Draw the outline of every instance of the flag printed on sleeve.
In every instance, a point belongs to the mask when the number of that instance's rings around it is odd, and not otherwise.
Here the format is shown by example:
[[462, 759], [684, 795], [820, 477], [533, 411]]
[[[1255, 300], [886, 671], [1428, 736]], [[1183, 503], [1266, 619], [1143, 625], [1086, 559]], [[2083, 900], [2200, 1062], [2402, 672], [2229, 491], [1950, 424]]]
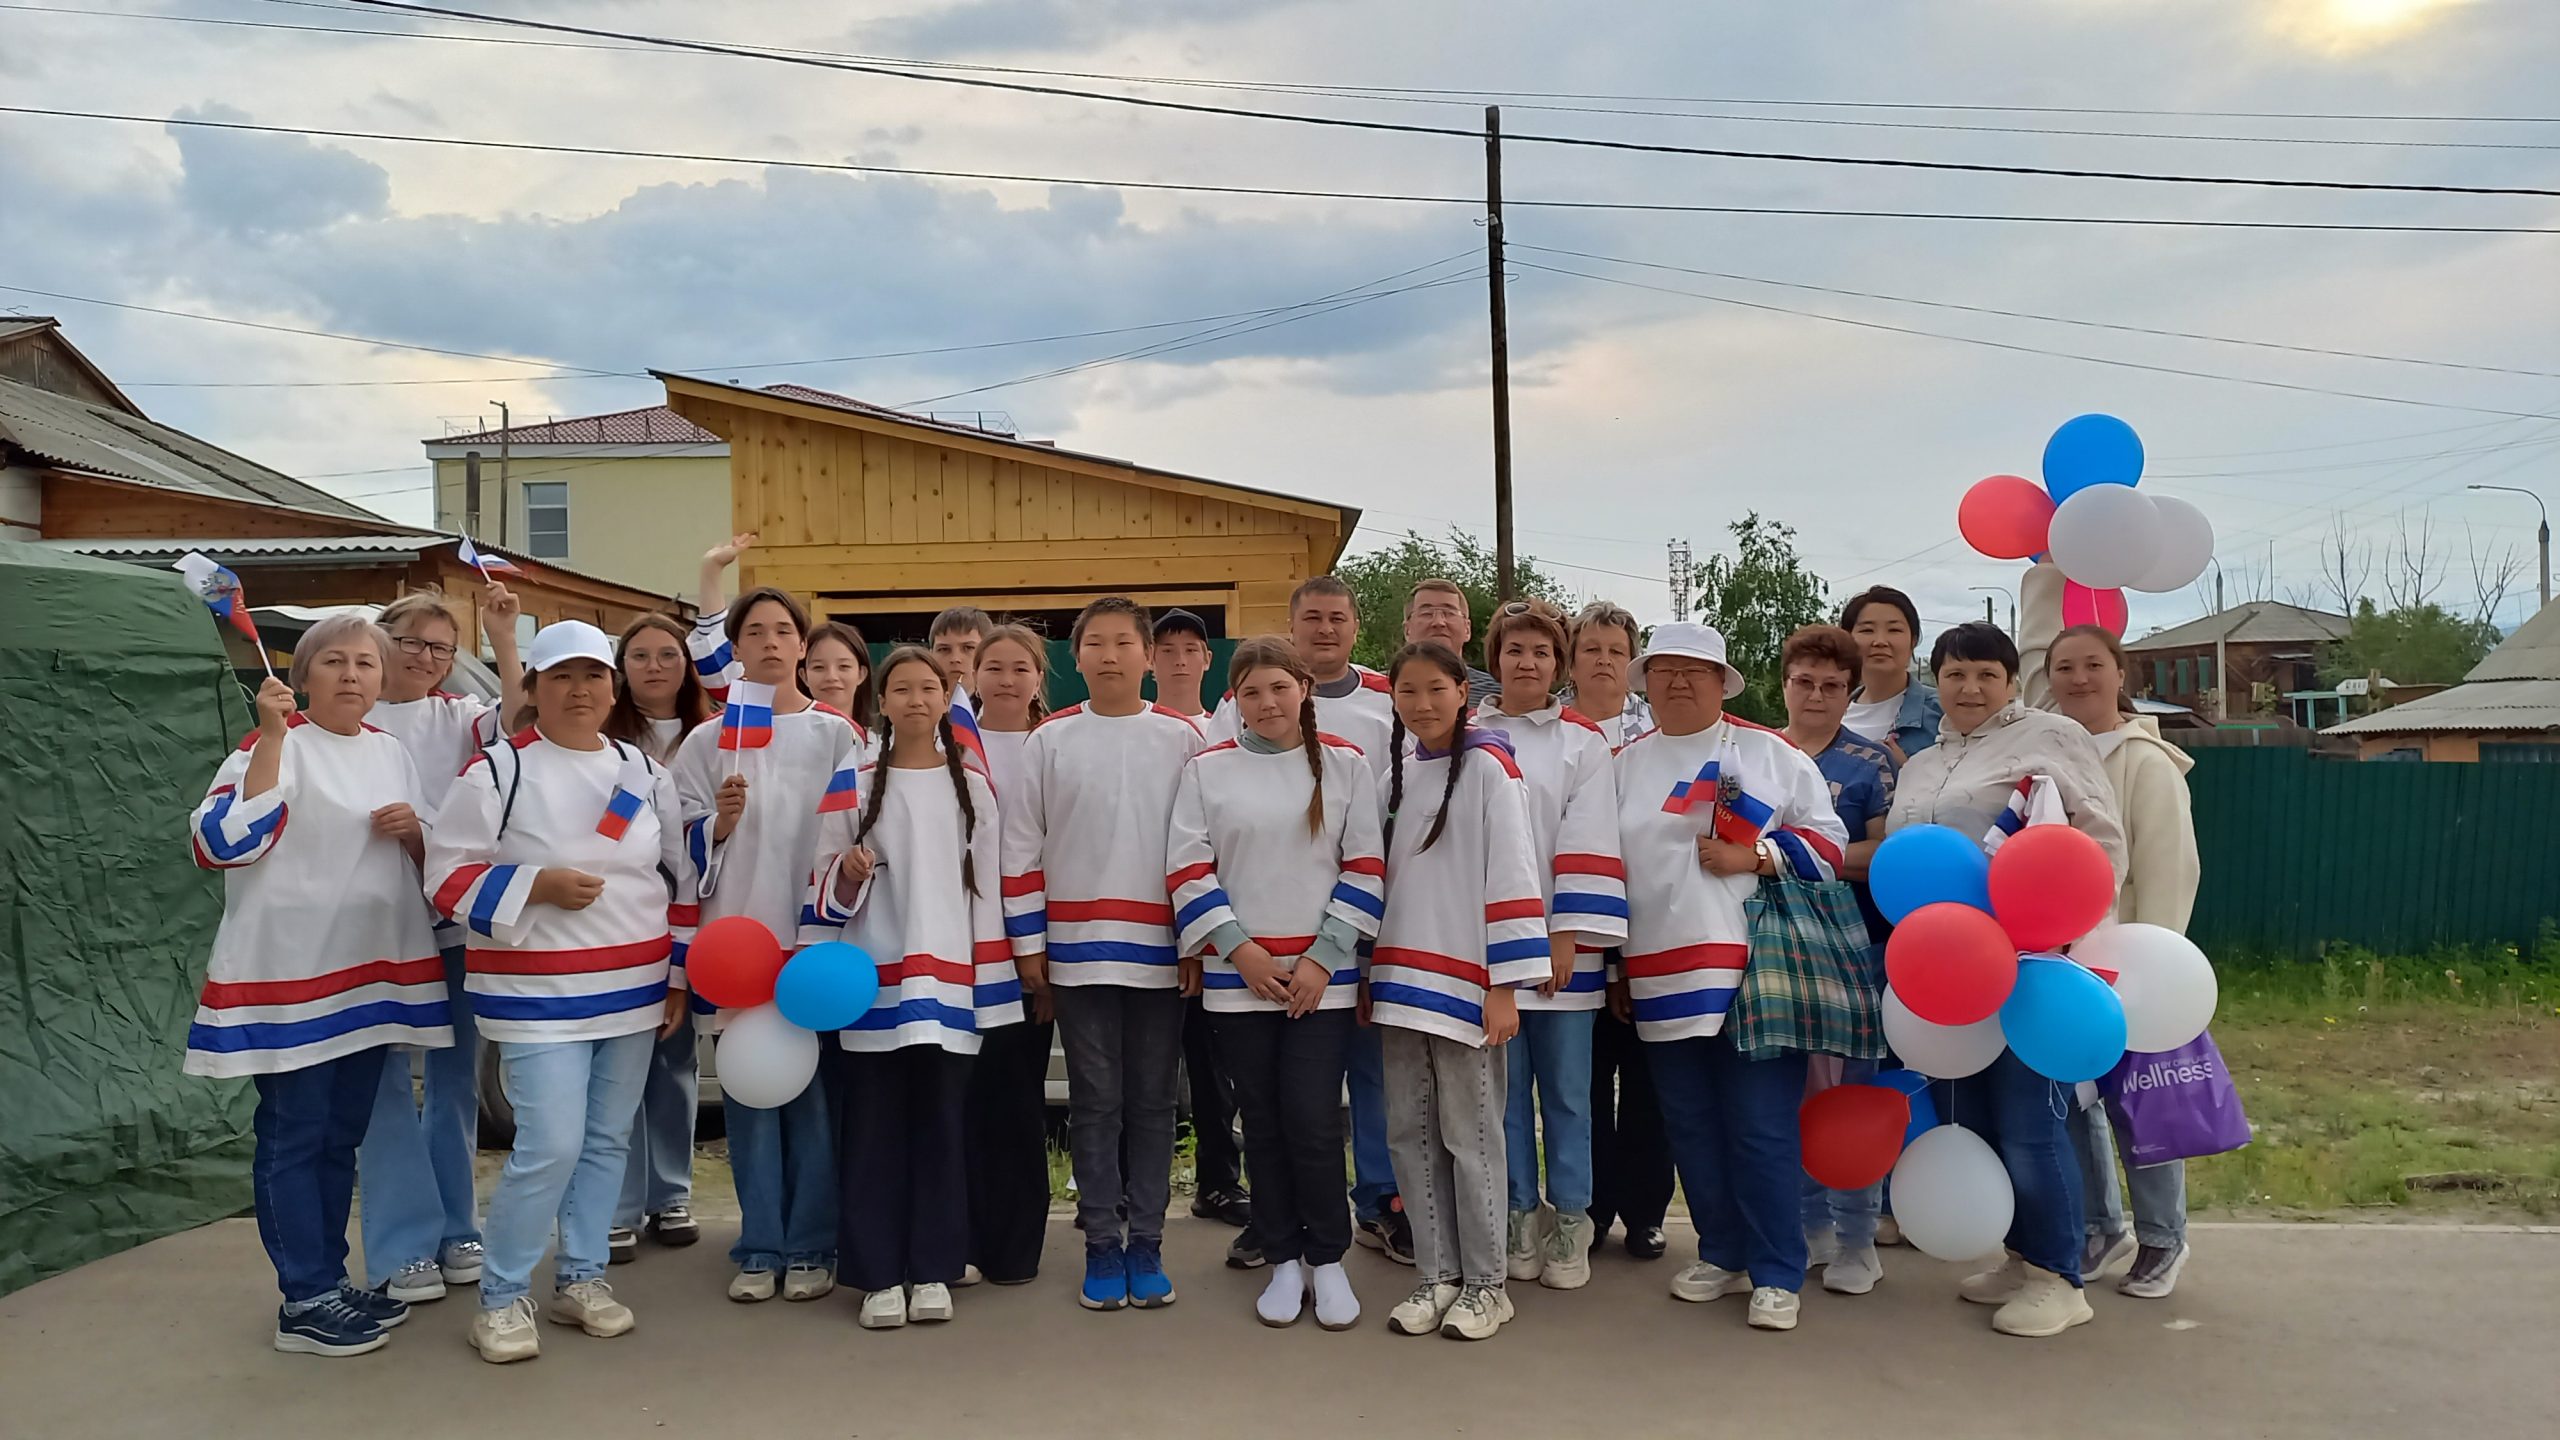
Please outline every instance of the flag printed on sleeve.
[[614, 789], [596, 826], [597, 833], [611, 840], [621, 840], [647, 803], [653, 784], [647, 762], [635, 746], [624, 755]]
[[772, 742], [774, 731], [774, 700], [777, 687], [741, 679], [731, 685], [723, 708], [718, 748], [724, 751], [740, 751], [767, 748]]
[[2068, 823], [2068, 818], [2050, 777], [2029, 774], [2020, 779], [2004, 807], [1980, 839], [1986, 853], [1995, 854], [2007, 840], [2028, 826], [2036, 824]]

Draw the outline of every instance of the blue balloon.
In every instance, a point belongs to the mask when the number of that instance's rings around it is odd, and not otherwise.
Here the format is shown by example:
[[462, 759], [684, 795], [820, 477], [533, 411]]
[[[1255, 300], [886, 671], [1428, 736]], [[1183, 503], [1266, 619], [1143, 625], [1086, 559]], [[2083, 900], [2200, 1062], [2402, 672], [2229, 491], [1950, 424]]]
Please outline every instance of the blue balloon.
[[2095, 1081], [2113, 1069], [2126, 1053], [2127, 1027], [2122, 1004], [2109, 985], [2083, 966], [2057, 956], [2032, 954], [2022, 957], [2015, 987], [1999, 1012], [2003, 1034], [2019, 1061], [2038, 1074], [2066, 1084]]
[[1909, 1099], [1911, 1117], [1903, 1142], [1905, 1147], [1941, 1122], [1932, 1095], [1930, 1078], [1908, 1069], [1896, 1069], [1877, 1072], [1868, 1083], [1900, 1091]]
[[2099, 484], [2137, 485], [2145, 463], [2142, 444], [2133, 429], [2121, 419], [2105, 414], [2085, 414], [2067, 421], [2054, 432], [2043, 452], [2042, 475], [2049, 494], [2058, 505], [2080, 489]]
[[871, 956], [858, 947], [838, 940], [807, 947], [790, 958], [780, 973], [775, 986], [775, 1004], [785, 1019], [807, 1030], [826, 1032], [851, 1027], [872, 1009], [880, 990], [877, 967]]
[[1873, 901], [1888, 920], [1899, 924], [1909, 913], [1932, 903], [1952, 902], [1991, 912], [1988, 884], [1989, 859], [1977, 841], [1946, 825], [1911, 826], [1886, 837], [1871, 860], [1870, 887]]

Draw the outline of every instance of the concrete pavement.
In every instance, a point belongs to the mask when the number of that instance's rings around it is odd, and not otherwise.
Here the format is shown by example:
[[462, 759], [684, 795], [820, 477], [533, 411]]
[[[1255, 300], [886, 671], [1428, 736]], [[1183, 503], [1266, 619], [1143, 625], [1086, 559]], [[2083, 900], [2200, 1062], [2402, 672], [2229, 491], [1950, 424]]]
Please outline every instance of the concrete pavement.
[[1642, 1265], [1612, 1247], [1580, 1293], [1514, 1285], [1521, 1317], [1489, 1343], [1395, 1336], [1383, 1324], [1413, 1273], [1361, 1250], [1350, 1261], [1367, 1312], [1356, 1332], [1267, 1331], [1250, 1312], [1263, 1277], [1221, 1268], [1225, 1228], [1182, 1217], [1169, 1223], [1168, 1256], [1182, 1299], [1168, 1311], [1088, 1315], [1073, 1304], [1079, 1238], [1062, 1218], [1053, 1227], [1047, 1272], [1032, 1287], [963, 1289], [953, 1324], [860, 1332], [848, 1291], [809, 1305], [727, 1303], [726, 1224], [686, 1252], [652, 1248], [610, 1277], [640, 1318], [634, 1333], [606, 1342], [545, 1323], [543, 1358], [501, 1369], [481, 1363], [463, 1340], [474, 1292], [420, 1308], [382, 1352], [340, 1362], [271, 1352], [272, 1282], [251, 1221], [236, 1219], [163, 1240], [0, 1299], [0, 1432], [13, 1440], [275, 1437], [345, 1432], [440, 1437], [1104, 1437], [1233, 1440], [1330, 1434], [1687, 1437], [1713, 1433], [1834, 1440], [2113, 1440], [2117, 1437], [2510, 1436], [2553, 1433], [2560, 1395], [2560, 1236], [2400, 1227], [2216, 1227], [2196, 1234], [2197, 1256], [2178, 1297], [2145, 1303], [2095, 1289], [2096, 1322], [2051, 1342], [2002, 1338], [1952, 1292], [1958, 1269], [1892, 1249], [1883, 1286], [1856, 1300], [1808, 1290], [1801, 1329], [1785, 1336], [1748, 1331], [1739, 1299], [1687, 1306], [1664, 1295], [1674, 1259]]

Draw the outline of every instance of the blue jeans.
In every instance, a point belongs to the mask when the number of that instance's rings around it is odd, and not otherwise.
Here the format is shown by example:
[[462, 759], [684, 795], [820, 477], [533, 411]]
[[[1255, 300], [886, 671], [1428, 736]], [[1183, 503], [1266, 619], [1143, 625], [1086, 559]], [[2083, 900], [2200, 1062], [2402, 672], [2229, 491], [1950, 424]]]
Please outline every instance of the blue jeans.
[[2132, 1228], [2141, 1246], [2173, 1249], [2183, 1244], [2188, 1213], [2183, 1159], [2150, 1165], [2134, 1164], [2103, 1100], [2075, 1113], [2069, 1125], [2084, 1188], [2084, 1233], [2116, 1237], [2127, 1229], [2126, 1195], [2119, 1191], [2116, 1160], [2123, 1158], [2125, 1191], [2129, 1191]]
[[296, 1070], [253, 1077], [258, 1099], [253, 1118], [252, 1180], [257, 1223], [285, 1302], [298, 1303], [328, 1295], [344, 1282], [348, 1224], [356, 1182], [356, 1155], [379, 1084], [386, 1049], [378, 1046]]
[[1563, 1213], [1587, 1212], [1593, 1200], [1591, 1078], [1595, 1011], [1521, 1010], [1521, 1032], [1509, 1046], [1505, 1120], [1509, 1207], [1514, 1213], [1536, 1209], [1540, 1201], [1540, 1129], [1544, 1137], [1545, 1199]]
[[699, 1089], [696, 1030], [689, 1016], [674, 1034], [654, 1043], [633, 1131], [615, 1219], [617, 1226], [637, 1229], [646, 1217], [689, 1203]]
[[[443, 951], [455, 1042], [451, 1047], [418, 1051], [391, 1049], [386, 1053], [380, 1086], [358, 1157], [362, 1195], [361, 1230], [369, 1285], [379, 1288], [406, 1263], [438, 1259], [448, 1245], [480, 1239], [473, 1171], [478, 1125], [478, 1036], [464, 985], [464, 950], [457, 947]], [[423, 1104], [413, 1087], [413, 1075], [423, 1071]]]
[[791, 1265], [834, 1266], [837, 1257], [838, 1199], [833, 1125], [823, 1082], [815, 1076], [802, 1094], [777, 1109], [748, 1106], [723, 1096], [731, 1168], [741, 1211], [741, 1232], [729, 1255], [741, 1269], [779, 1270]]
[[1351, 1196], [1356, 1217], [1364, 1221], [1379, 1220], [1398, 1191], [1387, 1140], [1386, 1106], [1380, 1033], [1375, 1027], [1356, 1026], [1347, 1051], [1346, 1081], [1349, 1099], [1353, 1181]]
[[2005, 1244], [2030, 1264], [2050, 1271], [2079, 1286], [2083, 1236], [2080, 1170], [2066, 1131], [2065, 1119], [2073, 1104], [2072, 1089], [2033, 1072], [2011, 1052], [2005, 1052], [1984, 1072], [1952, 1082], [1940, 1110], [1942, 1120], [1972, 1128], [1997, 1150], [2011, 1178], [2015, 1199], [2014, 1218]]
[[[1884, 1181], [1860, 1190], [1832, 1190], [1821, 1186], [1807, 1175], [1803, 1197], [1803, 1223], [1808, 1235], [1835, 1234], [1841, 1249], [1852, 1251], [1872, 1246], [1883, 1206]], [[1845, 1084], [1870, 1082], [1881, 1066], [1877, 1060], [1848, 1059], [1843, 1062], [1841, 1082]]]
[[1759, 1061], [1743, 1059], [1729, 1033], [1708, 1037], [1645, 1043], [1669, 1145], [1699, 1238], [1699, 1259], [1722, 1269], [1747, 1272], [1755, 1286], [1797, 1291], [1804, 1278], [1809, 1257], [1800, 1219], [1801, 1152], [1798, 1116], [1806, 1081], [1807, 1061], [1800, 1053]]
[[609, 1263], [608, 1232], [653, 1037], [646, 1031], [607, 1039], [524, 1043], [499, 1041], [501, 1081], [517, 1121], [515, 1144], [495, 1187], [487, 1219], [486, 1266], [480, 1288], [483, 1309], [500, 1309], [528, 1291], [532, 1271], [551, 1241], [555, 1219], [558, 1236], [555, 1288], [600, 1277]]

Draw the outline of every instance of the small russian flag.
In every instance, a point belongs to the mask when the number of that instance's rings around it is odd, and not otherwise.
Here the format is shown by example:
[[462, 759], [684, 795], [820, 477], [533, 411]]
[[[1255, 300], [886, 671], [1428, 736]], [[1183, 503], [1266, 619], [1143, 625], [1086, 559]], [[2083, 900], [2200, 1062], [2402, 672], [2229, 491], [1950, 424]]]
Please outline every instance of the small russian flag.
[[725, 752], [766, 748], [773, 739], [775, 686], [740, 679], [730, 687], [721, 718], [721, 730], [717, 748]]
[[597, 833], [617, 842], [622, 839], [645, 805], [645, 797], [650, 785], [646, 763], [635, 750], [626, 756], [614, 790], [596, 827]]
[[520, 569], [511, 560], [500, 554], [480, 551], [468, 537], [464, 537], [458, 543], [458, 556], [463, 562], [472, 566], [480, 572], [485, 580], [490, 579], [494, 571], [517, 573]]
[[1689, 815], [1701, 803], [1712, 805], [1711, 830], [1718, 838], [1737, 844], [1754, 844], [1761, 838], [1774, 818], [1774, 808], [1743, 789], [1737, 757], [1729, 750], [1704, 764], [1696, 778], [1676, 783], [1662, 807], [1666, 813]]
[[949, 708], [949, 717], [955, 742], [976, 759], [978, 769], [983, 774], [992, 775], [984, 742], [972, 709], [964, 692], [955, 692]]
[[817, 806], [818, 813], [822, 814], [855, 811], [860, 805], [858, 758], [848, 757], [848, 764], [834, 772]]
[[255, 644], [260, 642], [255, 620], [246, 604], [242, 585], [236, 573], [199, 553], [191, 551], [179, 558], [171, 567], [181, 573], [191, 588], [215, 615]]
[[2011, 837], [2032, 824], [2068, 823], [2068, 818], [2048, 777], [2029, 775], [2021, 778], [2003, 809], [1994, 819], [1980, 841], [1986, 853], [1995, 853]]
[[1720, 760], [1711, 759], [1703, 765], [1696, 778], [1675, 782], [1662, 807], [1664, 813], [1687, 814], [1702, 800], [1712, 800], [1718, 784], [1720, 772]]

